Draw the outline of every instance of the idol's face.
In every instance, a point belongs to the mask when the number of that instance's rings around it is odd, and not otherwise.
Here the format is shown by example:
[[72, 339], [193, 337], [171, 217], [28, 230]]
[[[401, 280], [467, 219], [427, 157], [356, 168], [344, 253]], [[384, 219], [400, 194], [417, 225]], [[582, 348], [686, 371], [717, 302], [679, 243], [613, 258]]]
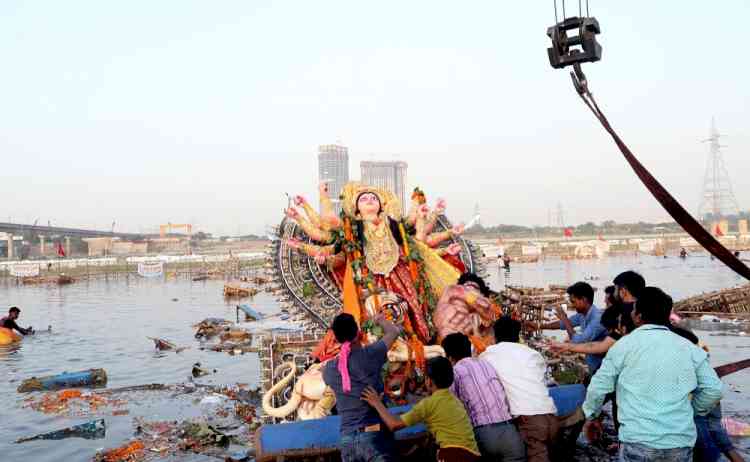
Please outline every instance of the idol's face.
[[376, 215], [380, 212], [381, 208], [381, 204], [378, 198], [375, 194], [371, 193], [365, 193], [360, 195], [357, 201], [357, 208], [361, 215], [366, 216], [371, 216]]

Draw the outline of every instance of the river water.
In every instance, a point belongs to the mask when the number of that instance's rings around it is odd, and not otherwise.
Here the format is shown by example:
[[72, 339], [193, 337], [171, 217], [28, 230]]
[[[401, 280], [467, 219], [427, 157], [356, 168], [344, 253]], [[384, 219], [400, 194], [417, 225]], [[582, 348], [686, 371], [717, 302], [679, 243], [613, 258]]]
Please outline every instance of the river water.
[[[49, 415], [30, 409], [16, 389], [24, 378], [103, 367], [109, 377], [108, 388], [153, 383], [175, 384], [188, 381], [192, 365], [197, 362], [216, 373], [197, 380], [206, 384], [259, 384], [258, 356], [252, 353], [236, 356], [200, 349], [192, 326], [208, 316], [234, 320], [236, 301], [226, 301], [222, 296], [223, 281], [159, 280], [130, 277], [84, 281], [67, 286], [17, 286], [13, 280], [0, 281], [0, 310], [15, 305], [22, 309], [20, 325], [33, 325], [38, 331], [52, 325], [52, 331], [24, 339], [20, 345], [0, 350], [0, 395], [4, 401], [0, 409], [0, 461], [89, 461], [98, 449], [118, 446], [133, 436], [135, 416], [152, 420], [179, 420], [200, 415], [196, 397], [188, 395], [174, 396], [160, 392], [145, 392], [126, 395], [128, 415], [112, 416], [109, 408], [88, 417]], [[649, 284], [661, 286], [676, 299], [706, 291], [734, 286], [744, 281], [717, 262], [698, 256], [687, 259], [628, 256], [586, 261], [549, 261], [532, 264], [513, 264], [510, 272], [491, 267], [489, 281], [496, 290], [507, 283], [534, 286], [566, 284], [585, 279], [601, 290], [620, 270], [633, 269], [645, 276]], [[711, 349], [712, 365], [718, 365], [750, 357], [750, 336], [737, 326], [698, 325], [697, 333]], [[106, 438], [97, 440], [72, 439], [12, 444], [16, 439], [74, 425], [102, 416], [107, 422]], [[750, 370], [726, 377], [727, 392], [723, 404], [725, 414], [750, 422]], [[153, 344], [147, 337], [159, 337], [190, 348], [180, 353], [155, 351]], [[277, 312], [278, 308], [274, 300], [262, 293], [249, 302], [265, 313]], [[193, 461], [214, 460], [203, 456], [180, 456], [179, 460]], [[739, 443], [745, 452], [750, 448], [747, 438]]]

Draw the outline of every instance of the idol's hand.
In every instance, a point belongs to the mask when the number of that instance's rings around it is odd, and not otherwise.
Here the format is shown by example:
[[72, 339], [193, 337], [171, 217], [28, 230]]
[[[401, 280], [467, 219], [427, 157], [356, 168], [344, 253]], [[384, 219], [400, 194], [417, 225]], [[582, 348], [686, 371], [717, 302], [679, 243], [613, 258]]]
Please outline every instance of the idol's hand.
[[300, 240], [296, 239], [288, 239], [286, 242], [289, 247], [299, 250], [302, 246], [303, 244]]
[[441, 215], [445, 212], [447, 205], [447, 203], [445, 199], [441, 198], [439, 198], [436, 203], [435, 210], [436, 214]]
[[285, 215], [290, 218], [296, 221], [299, 217], [299, 213], [295, 208], [291, 207], [285, 210]]
[[299, 195], [296, 195], [293, 200], [294, 200], [294, 204], [299, 207], [303, 206], [306, 202], [306, 200], [303, 196]]
[[328, 183], [326, 182], [321, 182], [319, 185], [319, 194], [327, 196], [328, 194]]
[[423, 204], [419, 206], [418, 211], [420, 217], [422, 218], [426, 218], [431, 210], [427, 204]]
[[465, 226], [464, 224], [460, 224], [453, 227], [452, 227], [451, 231], [454, 236], [458, 236], [462, 234], [465, 230]]
[[448, 246], [446, 250], [447, 254], [454, 256], [456, 256], [460, 254], [461, 250], [461, 245], [458, 243], [453, 243]]
[[319, 265], [324, 265], [326, 262], [326, 256], [321, 254], [319, 254], [314, 257], [315, 262]]

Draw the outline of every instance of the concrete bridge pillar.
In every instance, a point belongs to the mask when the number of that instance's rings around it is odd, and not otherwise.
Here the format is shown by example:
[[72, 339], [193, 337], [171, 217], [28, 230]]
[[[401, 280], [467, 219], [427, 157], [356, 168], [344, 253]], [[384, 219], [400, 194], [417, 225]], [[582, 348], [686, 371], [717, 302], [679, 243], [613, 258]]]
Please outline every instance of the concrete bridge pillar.
[[45, 245], [45, 241], [46, 237], [42, 235], [39, 236], [40, 244], [40, 253], [43, 257], [45, 254], [45, 249], [46, 251]]
[[71, 237], [67, 236], [65, 238], [65, 252], [66, 256], [70, 257], [70, 238]]

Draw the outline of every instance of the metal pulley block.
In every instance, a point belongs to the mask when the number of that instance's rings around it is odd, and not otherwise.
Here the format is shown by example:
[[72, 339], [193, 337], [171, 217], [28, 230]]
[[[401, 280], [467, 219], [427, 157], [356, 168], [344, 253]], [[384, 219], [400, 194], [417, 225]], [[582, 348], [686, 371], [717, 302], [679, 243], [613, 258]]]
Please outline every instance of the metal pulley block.
[[[570, 17], [548, 28], [547, 33], [552, 42], [552, 46], [548, 49], [549, 62], [553, 68], [561, 68], [578, 63], [600, 61], [603, 49], [596, 39], [596, 35], [600, 33], [599, 21], [592, 17]], [[578, 35], [569, 35], [570, 31], [577, 31]]]

